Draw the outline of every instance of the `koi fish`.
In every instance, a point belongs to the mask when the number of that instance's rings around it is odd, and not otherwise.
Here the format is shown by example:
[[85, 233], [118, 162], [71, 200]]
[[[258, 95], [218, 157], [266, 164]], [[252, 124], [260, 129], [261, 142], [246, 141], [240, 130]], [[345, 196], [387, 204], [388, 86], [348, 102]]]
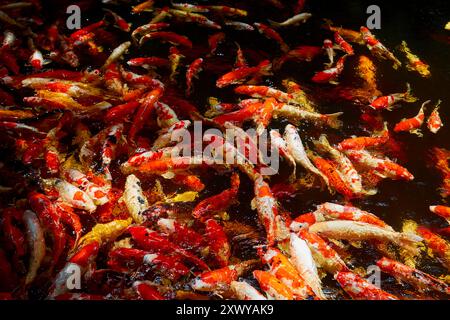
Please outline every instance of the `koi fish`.
[[254, 270], [253, 275], [258, 282], [261, 288], [267, 295], [273, 299], [278, 300], [293, 300], [293, 294], [289, 287], [285, 285], [279, 280], [274, 276], [268, 272], [259, 270]]
[[277, 239], [276, 218], [278, 214], [278, 210], [276, 201], [272, 193], [268, 184], [264, 181], [262, 176], [258, 175], [254, 182], [255, 204], [261, 224], [263, 225], [266, 231], [267, 237], [267, 242], [269, 246], [274, 244]]
[[327, 39], [325, 39], [322, 47], [323, 49], [326, 53], [328, 57], [329, 61], [330, 62], [326, 64], [326, 66], [331, 67], [332, 64], [333, 66], [335, 53], [333, 47], [333, 43], [331, 40]]
[[398, 179], [409, 181], [413, 180], [414, 177], [407, 169], [388, 159], [383, 159], [377, 158], [373, 156], [368, 152], [364, 150], [346, 150], [345, 153], [352, 161], [357, 163], [368, 168], [373, 169], [375, 174], [383, 178]]
[[328, 178], [320, 171], [314, 166], [308, 157], [300, 137], [295, 127], [291, 125], [287, 125], [285, 129], [284, 138], [287, 144], [288, 151], [290, 152], [292, 156], [298, 164], [302, 165], [305, 169], [321, 177], [328, 185]]
[[237, 281], [238, 277], [246, 271], [253, 265], [255, 261], [249, 260], [241, 263], [214, 270], [204, 272], [191, 282], [191, 286], [194, 290], [201, 291], [216, 292], [220, 292], [228, 289], [233, 281]]
[[340, 220], [336, 220], [334, 221], [329, 221], [314, 223], [309, 229], [310, 232], [329, 238], [340, 240], [358, 241], [371, 240], [377, 240], [383, 242], [392, 242], [398, 245], [399, 247], [407, 249], [416, 250], [412, 245], [422, 240], [422, 237], [411, 234], [405, 234], [392, 231], [371, 224], [354, 221]]
[[341, 220], [345, 220], [356, 221], [374, 225], [391, 231], [395, 231], [382, 220], [375, 215], [371, 213], [352, 206], [345, 206], [333, 203], [327, 202], [318, 206], [316, 211], [314, 213], [315, 221]]
[[344, 68], [345, 58], [346, 60], [347, 55], [345, 55], [338, 60], [335, 67], [330, 68], [316, 73], [311, 80], [316, 83], [332, 83], [332, 84], [336, 83], [336, 80], [339, 75], [343, 72]]
[[244, 82], [246, 78], [253, 76], [258, 75], [258, 76], [271, 75], [271, 71], [272, 65], [269, 60], [264, 60], [254, 67], [243, 67], [235, 69], [219, 78], [216, 82], [216, 87], [221, 88], [234, 84], [239, 84]]
[[321, 281], [318, 274], [317, 268], [310, 249], [306, 242], [302, 239], [298, 237], [295, 233], [291, 233], [290, 240], [290, 246], [291, 260], [293, 264], [296, 268], [301, 276], [317, 296], [321, 299], [327, 299], [322, 290], [322, 286]]
[[379, 134], [375, 136], [370, 136], [354, 137], [342, 140], [338, 145], [337, 149], [342, 151], [349, 150], [360, 150], [371, 147], [376, 147], [380, 146], [384, 144], [389, 140], [389, 136], [386, 124], [385, 125], [385, 129]]
[[400, 46], [400, 50], [405, 54], [408, 61], [406, 67], [408, 71], [415, 71], [419, 73], [422, 77], [427, 78], [431, 76], [431, 73], [429, 69], [429, 65], [420, 60], [420, 58], [412, 53], [407, 44], [406, 41], [402, 41], [401, 45]]
[[131, 174], [132, 175], [128, 175], [125, 183], [125, 187], [123, 195], [123, 199], [131, 216], [136, 223], [142, 223], [145, 219], [143, 213], [149, 206], [148, 201], [143, 192], [140, 181], [135, 175]]
[[192, 42], [186, 37], [173, 32], [167, 31], [158, 31], [154, 32], [151, 32], [145, 35], [140, 39], [139, 44], [140, 45], [144, 45], [147, 41], [152, 40], [159, 40], [163, 42], [168, 42], [172, 44], [173, 45], [179, 45], [188, 48], [192, 48]]
[[377, 261], [377, 265], [382, 271], [391, 275], [397, 279], [403, 281], [412, 285], [416, 288], [421, 291], [435, 291], [450, 295], [450, 287], [444, 282], [426, 273], [416, 269], [407, 266], [397, 261], [395, 261], [385, 257], [384, 257]]
[[335, 168], [334, 164], [330, 161], [317, 156], [313, 156], [313, 163], [318, 169], [327, 179], [327, 185], [335, 190], [339, 193], [343, 195], [347, 200], [356, 196], [344, 180], [341, 173]]
[[400, 122], [395, 125], [394, 130], [395, 132], [399, 132], [408, 131], [412, 133], [414, 133], [420, 136], [422, 136], [422, 135], [419, 130], [419, 129], [422, 125], [425, 119], [425, 115], [424, 112], [425, 106], [431, 101], [429, 100], [425, 102], [424, 102], [421, 107], [418, 113], [415, 117], [410, 118], [401, 120]]
[[423, 237], [425, 243], [431, 250], [441, 264], [448, 270], [450, 270], [450, 243], [445, 240], [431, 231], [425, 227], [421, 226], [417, 228], [418, 234]]
[[371, 52], [377, 57], [383, 59], [387, 59], [393, 61], [394, 65], [394, 69], [396, 69], [402, 65], [402, 63], [378, 40], [374, 36], [367, 27], [362, 26], [360, 29], [361, 35], [364, 41]]
[[439, 205], [434, 205], [436, 206], [431, 206], [429, 207], [430, 211], [438, 215], [447, 220], [447, 221], [450, 225], [450, 207]]
[[75, 208], [88, 211], [89, 213], [93, 213], [97, 208], [93, 201], [85, 192], [68, 182], [64, 180], [60, 179], [55, 179], [49, 181], [55, 188], [58, 192], [62, 200], [71, 206]]
[[195, 60], [194, 60], [189, 66], [186, 73], [186, 95], [189, 96], [192, 92], [192, 85], [193, 78], [198, 77], [198, 75], [201, 71], [202, 70], [203, 58], [199, 58]]
[[317, 235], [308, 231], [306, 228], [301, 228], [298, 233], [298, 236], [306, 242], [318, 266], [324, 269], [331, 274], [335, 274], [336, 272], [349, 271], [349, 270], [345, 263], [335, 250], [328, 245], [327, 242]]
[[263, 295], [252, 286], [246, 282], [244, 281], [232, 281], [230, 285], [230, 287], [236, 297], [237, 298], [241, 300], [267, 300]]
[[427, 126], [430, 132], [434, 133], [434, 134], [438, 132], [443, 125], [442, 121], [439, 114], [439, 107], [440, 101], [439, 101], [432, 112], [428, 118], [427, 122]]
[[336, 281], [337, 281], [347, 294], [349, 294], [353, 299], [358, 300], [398, 300], [397, 297], [380, 289], [380, 288], [375, 285], [370, 283], [356, 274], [351, 272], [338, 272], [335, 276]]
[[280, 281], [291, 289], [295, 299], [298, 300], [303, 300], [308, 298], [314, 295], [311, 289], [306, 283], [293, 264], [289, 260], [286, 256], [281, 253], [278, 249], [268, 248], [266, 252], [263, 253], [261, 258], [264, 263], [268, 264], [270, 268], [269, 272], [273, 275]]
[[342, 49], [346, 54], [351, 55], [355, 54], [354, 53], [354, 51], [351, 45], [347, 42], [345, 40], [339, 33], [340, 32], [335, 32], [334, 35], [334, 40], [341, 50]]
[[296, 26], [300, 24], [300, 23], [304, 23], [309, 20], [312, 16], [312, 14], [310, 13], [300, 13], [282, 22], [277, 22], [270, 20], [269, 19], [269, 23], [274, 27], [280, 28], [278, 27]]
[[352, 190], [353, 194], [360, 194], [362, 191], [362, 181], [361, 177], [356, 170], [353, 165], [351, 161], [342, 153], [330, 145], [325, 135], [321, 135], [318, 141], [314, 144], [330, 155], [337, 164], [337, 168], [345, 182]]
[[25, 278], [25, 285], [32, 283], [36, 276], [38, 270], [44, 258], [45, 254], [45, 246], [44, 233], [39, 220], [35, 213], [29, 210], [26, 210], [23, 215], [23, 220], [25, 224], [27, 230], [26, 234], [28, 245], [30, 249], [31, 254], [30, 255], [28, 272]]

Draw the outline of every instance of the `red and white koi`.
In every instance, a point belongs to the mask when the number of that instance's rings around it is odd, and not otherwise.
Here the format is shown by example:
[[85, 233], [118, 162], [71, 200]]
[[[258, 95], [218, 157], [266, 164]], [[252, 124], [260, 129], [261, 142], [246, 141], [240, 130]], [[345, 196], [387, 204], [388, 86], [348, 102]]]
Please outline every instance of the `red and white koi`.
[[219, 78], [216, 82], [216, 87], [222, 88], [234, 84], [239, 84], [244, 82], [248, 78], [254, 76], [260, 76], [271, 75], [271, 69], [272, 65], [269, 60], [264, 60], [256, 66], [252, 67], [243, 67], [237, 68]]
[[344, 65], [347, 55], [345, 55], [338, 60], [335, 67], [330, 68], [316, 73], [311, 80], [316, 83], [330, 83], [335, 84], [338, 77], [343, 71], [344, 69]]
[[394, 132], [402, 132], [407, 131], [411, 133], [417, 134], [418, 136], [422, 136], [422, 135], [419, 128], [421, 127], [425, 119], [425, 115], [424, 111], [425, 107], [430, 101], [429, 99], [428, 101], [424, 102], [421, 107], [417, 115], [414, 117], [406, 119], [402, 119], [399, 123], [396, 124], [394, 128]]
[[427, 126], [430, 132], [434, 133], [434, 134], [438, 132], [443, 125], [443, 123], [439, 114], [439, 109], [440, 101], [439, 101], [432, 112], [428, 118], [427, 122]]
[[169, 128], [180, 122], [174, 110], [166, 104], [161, 102], [157, 102], [155, 105], [155, 109], [157, 116], [157, 122], [158, 126], [164, 129], [165, 128]]
[[383, 159], [377, 158], [373, 156], [368, 152], [364, 150], [346, 150], [345, 153], [352, 161], [357, 163], [368, 168], [373, 169], [374, 173], [379, 176], [383, 178], [398, 179], [409, 181], [414, 179], [414, 177], [407, 169], [388, 159]]
[[92, 214], [96, 209], [96, 206], [93, 201], [88, 194], [72, 184], [64, 180], [60, 179], [53, 179], [49, 181], [53, 187], [57, 190], [62, 201], [66, 203], [75, 208], [87, 211]]
[[138, 42], [138, 37], [141, 36], [141, 37], [151, 32], [159, 31], [167, 28], [171, 25], [170, 24], [162, 22], [158, 22], [160, 23], [151, 23], [143, 25], [135, 29], [131, 34], [132, 39], [136, 42]]
[[328, 243], [316, 234], [310, 232], [305, 228], [301, 228], [298, 233], [298, 236], [306, 242], [312, 254], [317, 265], [332, 274], [343, 271], [349, 271], [349, 270], [345, 263], [335, 250], [328, 245]]
[[230, 286], [233, 281], [237, 281], [238, 277], [248, 270], [254, 263], [254, 261], [250, 260], [241, 263], [210, 271], [207, 271], [201, 274], [195, 279], [191, 283], [191, 287], [195, 290], [200, 291], [215, 292], [219, 292], [223, 291], [228, 290]]
[[437, 258], [440, 263], [448, 270], [450, 270], [450, 243], [434, 233], [426, 227], [421, 226], [417, 228], [417, 233], [421, 236], [428, 247], [433, 253]]
[[375, 136], [370, 136], [354, 137], [345, 139], [338, 144], [337, 149], [342, 151], [354, 149], [355, 150], [359, 150], [371, 147], [377, 147], [382, 145], [388, 142], [389, 138], [389, 133], [385, 122], [385, 127], [383, 131], [379, 134]]
[[84, 246], [72, 255], [64, 267], [58, 273], [55, 277], [55, 279], [49, 291], [48, 298], [53, 299], [57, 296], [65, 293], [69, 290], [67, 284], [68, 280], [73, 273], [74, 268], [80, 270], [80, 275], [82, 276], [86, 274], [97, 256], [100, 246], [98, 242], [95, 241], [91, 243]]
[[109, 252], [109, 256], [108, 265], [113, 269], [117, 269], [120, 271], [124, 270], [123, 264], [134, 263], [138, 265], [145, 265], [154, 267], [157, 270], [163, 275], [171, 280], [176, 281], [181, 277], [189, 273], [189, 269], [184, 264], [173, 257], [159, 253], [152, 253], [142, 250], [131, 248], [116, 248]]
[[186, 96], [188, 96], [192, 93], [193, 81], [194, 78], [198, 78], [199, 73], [202, 71], [203, 58], [199, 58], [195, 60], [188, 66], [188, 68], [186, 74]]
[[296, 175], [296, 162], [295, 160], [289, 152], [286, 141], [283, 138], [279, 132], [275, 130], [271, 130], [270, 133], [270, 137], [271, 145], [276, 148], [281, 156], [288, 161], [288, 162], [292, 167], [293, 168], [290, 176], [290, 180], [294, 182]]
[[266, 231], [267, 240], [267, 244], [270, 246], [274, 244], [277, 239], [277, 235], [276, 218], [278, 214], [278, 207], [275, 199], [272, 193], [268, 184], [266, 183], [261, 175], [258, 175], [254, 182], [255, 204], [261, 224], [263, 225]]
[[173, 45], [177, 46], [177, 45], [185, 47], [189, 49], [192, 48], [192, 43], [186, 36], [180, 35], [176, 33], [168, 31], [158, 31], [154, 32], [151, 32], [142, 36], [142, 37], [139, 42], [139, 45], [144, 45], [147, 41], [152, 40], [159, 40], [163, 42], [168, 42], [172, 44]]
[[374, 225], [385, 229], [391, 231], [395, 231], [382, 220], [375, 215], [369, 212], [360, 209], [355, 207], [336, 204], [334, 203], [327, 202], [317, 206], [317, 209], [314, 214], [316, 221], [341, 220], [347, 220], [361, 222]]
[[234, 89], [235, 93], [240, 94], [248, 95], [255, 98], [274, 98], [279, 101], [286, 102], [293, 100], [293, 96], [283, 91], [266, 86], [248, 85], [241, 85]]
[[141, 153], [135, 155], [129, 158], [126, 162], [122, 164], [121, 168], [123, 172], [127, 172], [132, 167], [137, 167], [145, 163], [150, 161], [155, 160], [177, 156], [181, 149], [178, 145], [173, 147], [169, 147], [160, 149], [156, 151], [148, 151]]
[[175, 244], [171, 242], [164, 236], [153, 230], [147, 228], [143, 226], [128, 226], [128, 231], [138, 246], [144, 250], [157, 253], [170, 254], [174, 258], [182, 259], [191, 263], [203, 270], [207, 270], [209, 269], [205, 262], [190, 252]]
[[156, 57], [143, 57], [139, 58], [134, 58], [127, 61], [128, 66], [138, 67], [142, 67], [146, 69], [150, 69], [154, 67], [168, 67], [170, 64], [169, 60], [164, 58]]
[[430, 291], [435, 291], [450, 295], [450, 287], [444, 282], [428, 274], [417, 269], [412, 268], [397, 261], [384, 257], [377, 261], [377, 265], [382, 271], [391, 275], [397, 279], [404, 282], [408, 283], [412, 285], [419, 290], [423, 292]]
[[103, 205], [109, 201], [107, 194], [107, 190], [109, 189], [109, 186], [100, 186], [90, 181], [86, 175], [80, 171], [76, 169], [70, 169], [64, 172], [64, 177], [71, 183], [75, 185], [87, 193], [91, 198], [96, 205]]
[[339, 33], [340, 32], [335, 32], [334, 35], [334, 40], [339, 47], [341, 49], [348, 55], [353, 55], [354, 53], [354, 51], [351, 45], [347, 42], [345, 40]]
[[183, 134], [185, 131], [192, 123], [188, 120], [180, 120], [171, 126], [164, 128], [160, 130], [160, 134], [154, 142], [152, 146], [152, 151], [156, 151], [169, 145], [179, 142], [182, 137], [180, 134]]
[[360, 29], [361, 35], [364, 41], [369, 49], [375, 56], [383, 59], [387, 59], [393, 61], [395, 70], [403, 64], [378, 40], [374, 36], [367, 27], [362, 26]]
[[393, 295], [382, 290], [375, 285], [370, 283], [358, 275], [354, 273], [350, 272], [338, 272], [335, 276], [336, 280], [344, 290], [352, 299], [359, 300], [398, 300], [398, 298]]
[[315, 144], [317, 146], [322, 150], [331, 156], [336, 163], [337, 164], [337, 168], [341, 174], [342, 177], [355, 194], [359, 194], [363, 191], [362, 188], [362, 181], [361, 177], [354, 167], [351, 161], [342, 153], [330, 145], [325, 135], [321, 135], [319, 139]]
[[328, 57], [329, 61], [329, 62], [325, 65], [330, 67], [334, 63], [334, 59], [335, 53], [333, 47], [333, 42], [329, 39], [325, 39], [323, 43], [322, 49], [325, 51]]
[[450, 207], [445, 206], [441, 205], [435, 205], [429, 207], [430, 211], [438, 215], [447, 220], [447, 221], [450, 225]]

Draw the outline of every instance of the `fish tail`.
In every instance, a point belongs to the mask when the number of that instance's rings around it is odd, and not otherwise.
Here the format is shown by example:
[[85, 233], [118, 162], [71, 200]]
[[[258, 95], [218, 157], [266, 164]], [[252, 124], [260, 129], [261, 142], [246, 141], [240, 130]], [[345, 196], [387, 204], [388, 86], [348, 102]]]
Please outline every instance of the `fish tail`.
[[275, 21], [268, 19], [269, 24], [273, 27], [277, 28], [281, 26], [281, 24]]
[[269, 63], [269, 64], [262, 66], [259, 71], [259, 75], [269, 76], [273, 74], [272, 71], [272, 63]]
[[344, 112], [336, 112], [338, 113], [328, 114], [326, 116], [326, 124], [332, 128], [337, 129], [341, 127], [342, 125], [342, 121], [338, 119], [343, 113]]
[[415, 234], [409, 233], [400, 233], [396, 241], [395, 241], [398, 246], [414, 255], [416, 255], [419, 253], [420, 249], [418, 245], [423, 239], [419, 236]]
[[332, 148], [328, 141], [326, 137], [326, 135], [322, 134], [319, 138], [318, 140], [314, 141], [313, 142], [316, 147], [317, 148], [325, 152], [329, 152]]
[[289, 58], [287, 54], [285, 54], [279, 57], [280, 58], [275, 58], [273, 61], [273, 66], [274, 70], [279, 70]]
[[408, 83], [406, 84], [407, 88], [406, 92], [403, 94], [403, 98], [405, 102], [413, 102], [417, 101], [417, 98], [414, 96], [413, 96], [410, 84]]

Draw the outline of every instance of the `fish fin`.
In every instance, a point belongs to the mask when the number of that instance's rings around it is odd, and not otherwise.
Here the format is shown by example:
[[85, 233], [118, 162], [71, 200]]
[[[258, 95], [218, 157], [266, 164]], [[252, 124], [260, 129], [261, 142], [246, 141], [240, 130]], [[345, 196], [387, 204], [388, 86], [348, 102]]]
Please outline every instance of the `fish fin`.
[[396, 244], [400, 246], [400, 247], [414, 255], [415, 255], [419, 254], [420, 250], [418, 244], [423, 240], [422, 237], [412, 233], [400, 233], [398, 238], [397, 239]]
[[411, 87], [409, 83], [407, 83], [406, 86], [407, 86], [407, 90], [406, 91], [403, 95], [403, 100], [406, 102], [414, 102], [418, 100], [417, 97], [413, 96], [412, 93]]
[[280, 26], [282, 25], [278, 22], [268, 19], [269, 24], [273, 27], [276, 28], [282, 27]]
[[343, 113], [344, 112], [336, 112], [338, 113], [328, 114], [326, 116], [326, 124], [330, 127], [334, 129], [337, 129], [341, 127], [343, 123], [342, 122], [342, 121], [338, 119]]

